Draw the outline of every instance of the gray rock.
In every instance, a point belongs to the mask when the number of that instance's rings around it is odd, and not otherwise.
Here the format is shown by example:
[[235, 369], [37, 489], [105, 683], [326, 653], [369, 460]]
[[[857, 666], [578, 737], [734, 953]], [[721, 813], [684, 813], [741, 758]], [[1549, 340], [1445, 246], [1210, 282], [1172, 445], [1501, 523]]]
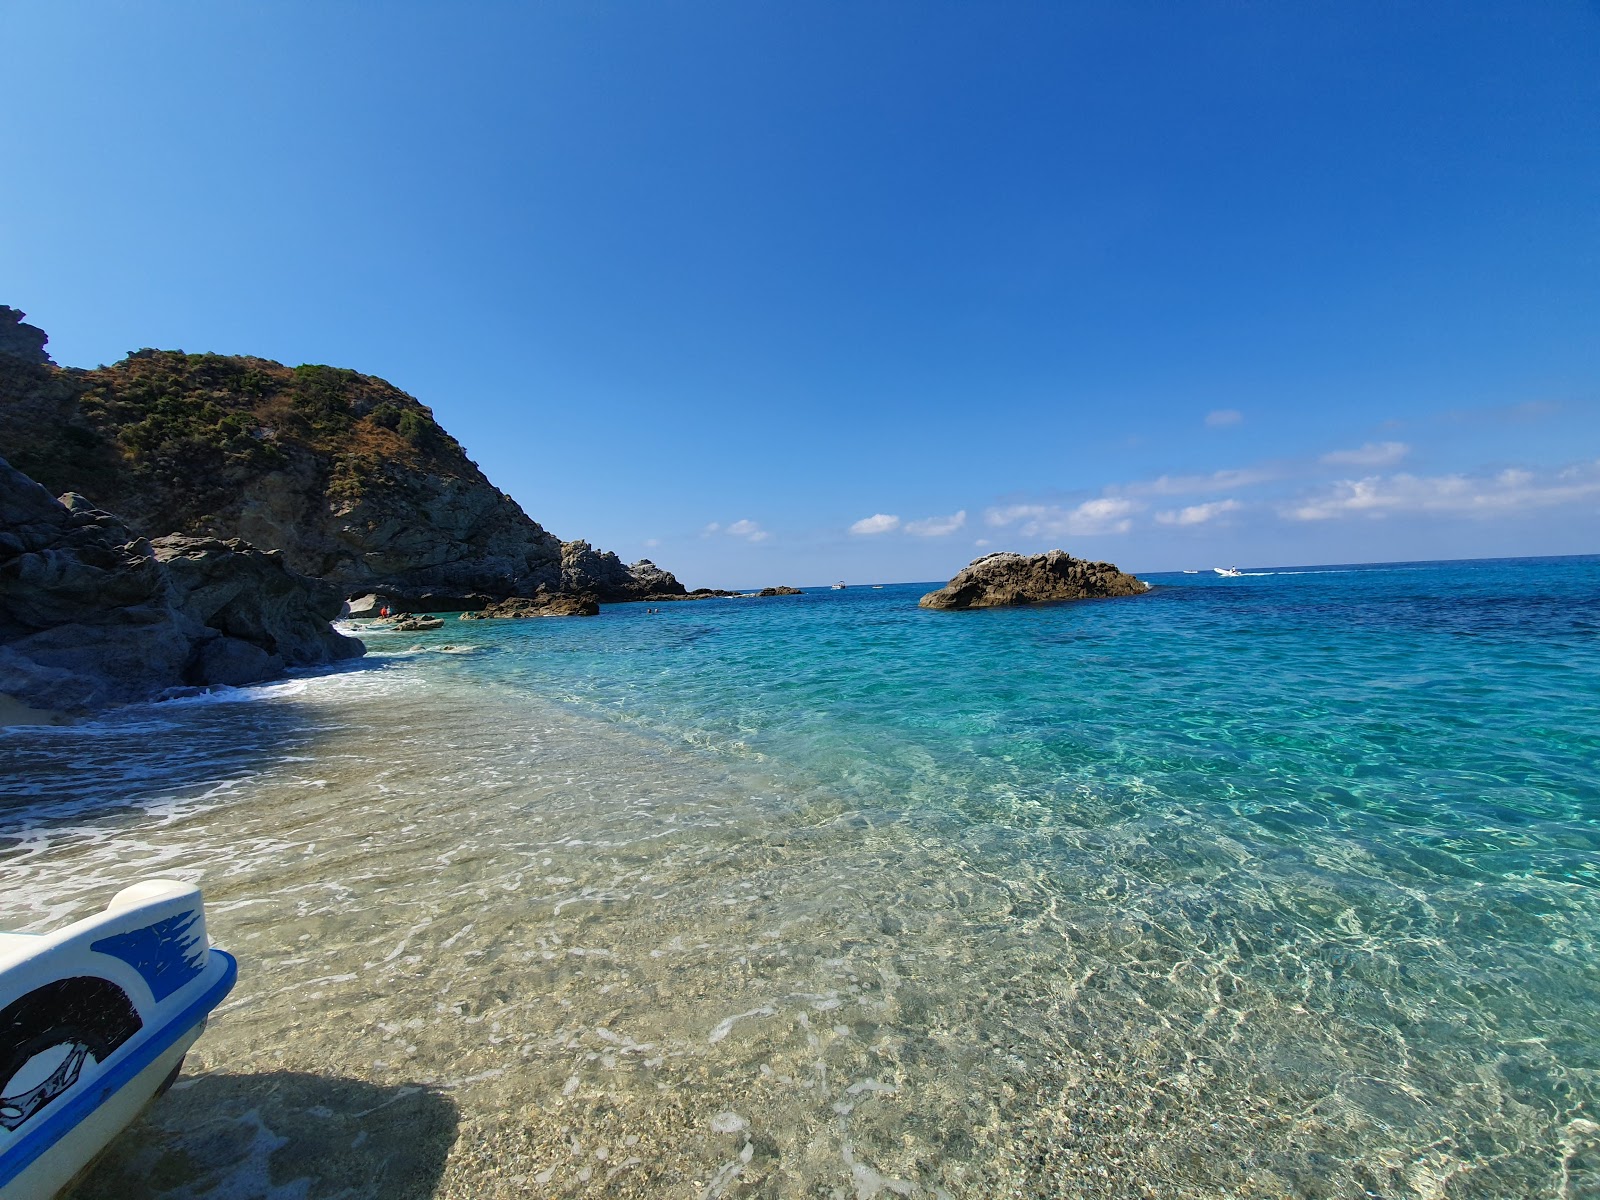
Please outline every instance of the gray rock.
[[62, 504], [0, 458], [0, 654], [0, 693], [32, 707], [78, 712], [149, 698], [186, 684], [251, 682], [281, 674], [286, 666], [319, 665], [365, 652], [359, 641], [339, 635], [328, 623], [341, 606], [337, 591], [289, 573], [278, 553], [258, 551], [244, 542], [174, 537], [151, 542], [134, 536], [118, 519], [82, 503]]
[[164, 566], [173, 586], [176, 607], [211, 629], [255, 644], [292, 666], [322, 665], [361, 654], [360, 642], [334, 631], [329, 623], [340, 615], [343, 603], [336, 589], [288, 571], [280, 551], [261, 551], [238, 539], [195, 538], [172, 534], [152, 542], [156, 560]]
[[408, 615], [398, 620], [393, 626], [394, 630], [401, 632], [415, 632], [436, 630], [444, 627], [445, 622], [440, 618], [427, 614], [420, 615]]
[[53, 361], [44, 349], [49, 337], [42, 329], [22, 322], [26, 313], [0, 304], [0, 354], [36, 364], [49, 364]]
[[1148, 591], [1149, 585], [1107, 563], [1076, 559], [1059, 549], [1033, 556], [1002, 552], [975, 559], [943, 588], [922, 596], [919, 606], [932, 609], [959, 609], [1006, 606], [1097, 597], [1130, 596]]
[[233, 637], [220, 636], [204, 644], [189, 672], [190, 683], [208, 686], [241, 686], [277, 677], [283, 674], [285, 665], [281, 658], [268, 652], [254, 643]]
[[576, 596], [568, 594], [543, 594], [535, 597], [511, 597], [475, 612], [463, 612], [459, 619], [512, 619], [565, 616], [593, 616], [599, 613], [599, 605], [593, 596]]
[[685, 588], [673, 575], [646, 559], [629, 567], [613, 552], [595, 550], [586, 540], [561, 543], [560, 590], [577, 595], [591, 595], [603, 602], [617, 602], [685, 595]]

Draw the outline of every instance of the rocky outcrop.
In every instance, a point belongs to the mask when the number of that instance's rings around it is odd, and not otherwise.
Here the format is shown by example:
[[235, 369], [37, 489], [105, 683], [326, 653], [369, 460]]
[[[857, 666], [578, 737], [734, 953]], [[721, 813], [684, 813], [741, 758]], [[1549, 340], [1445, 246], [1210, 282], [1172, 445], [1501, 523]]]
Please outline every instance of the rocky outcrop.
[[771, 597], [803, 594], [801, 589], [785, 586], [763, 588], [755, 595], [759, 597]]
[[423, 404], [382, 379], [324, 365], [286, 366], [263, 358], [139, 350], [112, 366], [89, 370], [57, 369], [42, 352], [44, 334], [0, 308], [0, 442], [13, 464], [55, 492], [73, 489], [138, 528], [220, 539], [240, 537], [258, 547], [281, 550], [288, 569], [330, 582], [345, 595], [384, 591], [406, 611], [478, 609], [487, 599], [561, 592], [592, 595], [606, 602], [682, 594], [683, 586], [648, 560], [630, 566], [582, 541], [563, 544], [490, 482]]
[[83, 713], [109, 705], [145, 699], [182, 685], [239, 684], [273, 678], [289, 666], [318, 665], [364, 653], [360, 641], [338, 635], [328, 624], [341, 605], [336, 592], [292, 575], [277, 556], [242, 543], [184, 538], [143, 539], [121, 521], [70, 493], [61, 501], [0, 458], [0, 695], [35, 708]]
[[558, 594], [533, 597], [512, 597], [494, 604], [480, 611], [461, 613], [460, 619], [509, 619], [564, 616], [593, 616], [599, 613], [599, 604], [593, 596], [580, 596]]
[[647, 559], [628, 566], [613, 552], [596, 550], [586, 541], [579, 540], [563, 543], [561, 549], [561, 590], [568, 593], [592, 595], [604, 602], [614, 602], [663, 598], [686, 595], [685, 588], [674, 576]]
[[396, 632], [416, 632], [436, 630], [444, 627], [445, 622], [440, 618], [429, 615], [408, 615], [396, 621], [393, 627]]
[[922, 596], [919, 606], [932, 609], [959, 609], [1006, 606], [1097, 597], [1131, 596], [1146, 592], [1150, 586], [1111, 564], [1077, 559], [1058, 549], [1031, 557], [1013, 553], [994, 553], [973, 561], [943, 588]]
[[370, 593], [352, 598], [348, 603], [345, 615], [355, 618], [378, 618], [386, 608], [389, 615], [424, 613], [478, 611], [496, 602], [496, 597], [480, 593], [465, 594], [414, 589], [392, 588], [384, 592]]
[[11, 357], [32, 364], [51, 364], [52, 360], [44, 348], [48, 341], [48, 335], [40, 328], [22, 322], [26, 313], [0, 304], [0, 355]]
[[171, 535], [151, 542], [156, 560], [165, 566], [177, 607], [227, 639], [258, 646], [285, 665], [320, 665], [352, 656], [354, 640], [337, 633], [329, 623], [341, 613], [342, 599], [335, 587], [287, 571], [280, 550], [262, 551], [239, 539], [224, 540]]

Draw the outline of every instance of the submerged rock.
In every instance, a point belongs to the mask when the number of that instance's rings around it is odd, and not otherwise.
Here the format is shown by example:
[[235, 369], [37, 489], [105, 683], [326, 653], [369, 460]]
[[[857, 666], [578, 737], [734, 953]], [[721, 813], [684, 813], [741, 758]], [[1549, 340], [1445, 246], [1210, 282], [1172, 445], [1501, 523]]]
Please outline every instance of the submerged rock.
[[1098, 597], [1133, 596], [1147, 591], [1150, 585], [1108, 563], [1077, 559], [1058, 549], [1034, 557], [1000, 551], [974, 560], [943, 588], [922, 596], [919, 606], [932, 609], [958, 609], [1005, 606]]

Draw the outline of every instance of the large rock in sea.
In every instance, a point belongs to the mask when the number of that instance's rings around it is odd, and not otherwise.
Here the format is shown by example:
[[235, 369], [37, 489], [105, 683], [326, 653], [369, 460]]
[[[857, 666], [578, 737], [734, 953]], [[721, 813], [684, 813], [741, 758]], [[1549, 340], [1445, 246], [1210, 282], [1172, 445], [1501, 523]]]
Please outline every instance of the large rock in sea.
[[0, 445], [13, 465], [57, 494], [72, 488], [139, 529], [221, 539], [239, 537], [262, 549], [280, 549], [290, 570], [332, 583], [344, 596], [383, 592], [411, 611], [476, 609], [490, 599], [563, 591], [617, 601], [683, 594], [682, 584], [648, 560], [627, 567], [613, 554], [556, 538], [495, 486], [419, 401], [382, 379], [327, 365], [289, 366], [259, 358], [140, 349], [114, 365], [85, 370], [55, 367], [43, 351], [44, 335], [9, 308], [0, 309]]
[[1018, 605], [1097, 597], [1132, 596], [1148, 591], [1149, 585], [1109, 563], [1077, 559], [1058, 549], [1032, 557], [1003, 551], [975, 559], [943, 588], [922, 596], [919, 606], [932, 609], [961, 609]]
[[586, 540], [564, 542], [561, 547], [561, 591], [577, 595], [591, 595], [608, 602], [664, 598], [686, 595], [685, 588], [673, 575], [646, 558], [628, 566], [613, 552], [594, 549]]
[[64, 503], [0, 458], [0, 694], [33, 708], [82, 713], [114, 704], [147, 699], [177, 686], [251, 683], [281, 675], [286, 667], [320, 665], [365, 652], [361, 642], [336, 633], [328, 623], [341, 607], [336, 591], [289, 573], [280, 556], [255, 550], [246, 543], [183, 538], [143, 539], [119, 520], [70, 493]]
[[599, 614], [599, 604], [593, 596], [565, 594], [544, 594], [534, 597], [510, 597], [478, 611], [461, 613], [460, 619], [515, 619], [563, 616], [593, 616]]

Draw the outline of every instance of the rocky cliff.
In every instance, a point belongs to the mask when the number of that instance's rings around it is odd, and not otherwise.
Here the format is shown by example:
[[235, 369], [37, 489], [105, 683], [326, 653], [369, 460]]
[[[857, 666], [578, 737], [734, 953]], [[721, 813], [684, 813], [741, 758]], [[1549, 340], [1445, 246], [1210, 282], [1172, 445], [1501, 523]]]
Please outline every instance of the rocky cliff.
[[0, 304], [0, 353], [34, 364], [50, 364], [52, 360], [44, 348], [48, 341], [48, 336], [43, 330], [23, 322], [26, 313]]
[[247, 684], [279, 675], [288, 667], [320, 665], [363, 653], [361, 642], [336, 633], [329, 624], [343, 602], [335, 589], [289, 572], [280, 553], [260, 551], [242, 541], [172, 536], [151, 541], [137, 536], [121, 521], [72, 493], [59, 500], [0, 458], [0, 695], [35, 708], [79, 712], [151, 697], [178, 685]]
[[0, 447], [16, 466], [53, 492], [76, 491], [137, 529], [239, 539], [280, 551], [291, 570], [327, 581], [347, 595], [372, 591], [443, 598], [578, 593], [609, 601], [682, 594], [683, 586], [648, 560], [630, 566], [584, 542], [562, 543], [495, 487], [423, 404], [382, 379], [327, 365], [288, 367], [265, 359], [142, 349], [111, 366], [87, 370], [57, 368], [43, 352], [44, 336], [13, 309], [0, 308]]
[[919, 602], [922, 607], [936, 609], [959, 609], [1006, 606], [1087, 598], [1137, 595], [1149, 590], [1149, 585], [1107, 563], [1077, 559], [1058, 549], [1036, 556], [1000, 552], [976, 559], [954, 577], [946, 587], [924, 595]]

